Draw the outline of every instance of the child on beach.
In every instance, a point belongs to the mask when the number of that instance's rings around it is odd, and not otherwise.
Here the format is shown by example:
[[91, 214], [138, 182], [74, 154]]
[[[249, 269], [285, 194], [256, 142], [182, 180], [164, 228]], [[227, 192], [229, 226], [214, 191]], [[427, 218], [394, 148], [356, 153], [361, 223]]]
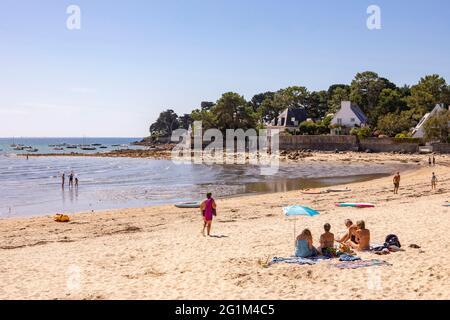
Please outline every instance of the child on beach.
[[328, 251], [334, 249], [334, 234], [330, 232], [331, 226], [328, 222], [324, 225], [324, 229], [325, 233], [323, 233], [320, 237], [320, 247], [318, 248], [319, 252], [320, 252], [325, 255], [326, 254], [330, 252]]
[[207, 199], [202, 202], [200, 206], [200, 209], [203, 217], [204, 223], [202, 231], [203, 236], [205, 236], [205, 228], [207, 228], [207, 236], [210, 236], [211, 227], [213, 218], [213, 216], [216, 216], [216, 209], [217, 207], [215, 201], [212, 197], [212, 193], [207, 193]]
[[436, 190], [437, 177], [436, 176], [434, 172], [432, 173], [431, 184], [432, 190]]
[[401, 176], [400, 178], [400, 174], [398, 171], [397, 173], [394, 177], [393, 179], [394, 189], [394, 194], [398, 194], [399, 187]]

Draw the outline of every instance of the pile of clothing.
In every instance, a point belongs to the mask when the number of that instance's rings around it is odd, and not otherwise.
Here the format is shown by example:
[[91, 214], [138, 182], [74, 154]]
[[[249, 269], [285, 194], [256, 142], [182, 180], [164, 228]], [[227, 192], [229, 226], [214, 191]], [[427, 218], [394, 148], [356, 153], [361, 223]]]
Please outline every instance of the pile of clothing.
[[400, 242], [398, 238], [395, 234], [389, 234], [386, 238], [384, 244], [380, 245], [373, 245], [370, 250], [376, 254], [382, 255], [392, 253], [390, 252], [395, 252], [402, 251]]

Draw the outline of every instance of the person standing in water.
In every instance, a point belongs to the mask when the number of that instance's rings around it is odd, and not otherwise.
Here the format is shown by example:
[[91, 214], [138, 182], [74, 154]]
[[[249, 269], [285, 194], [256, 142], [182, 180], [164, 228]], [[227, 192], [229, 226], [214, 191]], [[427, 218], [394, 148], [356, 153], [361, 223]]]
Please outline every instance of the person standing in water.
[[62, 188], [64, 188], [65, 184], [65, 173], [63, 172], [61, 177], [62, 181]]
[[202, 202], [200, 208], [203, 217], [204, 223], [202, 231], [203, 236], [205, 236], [205, 227], [207, 230], [207, 236], [210, 236], [211, 227], [213, 218], [213, 216], [216, 216], [216, 205], [215, 201], [212, 197], [212, 193], [207, 193], [207, 199]]
[[78, 188], [78, 181], [79, 183], [78, 177], [75, 177], [75, 188]]
[[394, 177], [393, 179], [394, 189], [394, 194], [398, 194], [399, 187], [400, 183], [400, 178], [401, 180], [400, 174], [398, 171], [397, 173]]
[[73, 187], [74, 174], [72, 170], [69, 176], [69, 187]]
[[431, 184], [432, 190], [436, 190], [437, 177], [436, 176], [434, 172], [432, 173]]

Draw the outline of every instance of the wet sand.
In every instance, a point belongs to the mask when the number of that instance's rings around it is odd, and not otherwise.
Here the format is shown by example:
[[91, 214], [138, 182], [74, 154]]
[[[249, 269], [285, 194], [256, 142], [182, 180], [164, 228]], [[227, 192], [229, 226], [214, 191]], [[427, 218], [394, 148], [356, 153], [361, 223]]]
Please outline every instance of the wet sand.
[[[345, 185], [353, 192], [305, 195], [297, 191], [240, 197], [218, 200], [218, 216], [213, 225], [213, 238], [201, 236], [201, 217], [197, 209], [177, 209], [172, 206], [165, 206], [75, 214], [69, 224], [55, 223], [50, 216], [33, 218], [0, 220], [0, 267], [0, 299], [446, 299], [450, 299], [450, 258], [446, 250], [450, 245], [450, 239], [446, 236], [450, 227], [449, 208], [442, 205], [449, 200], [450, 157], [440, 155], [437, 167], [429, 168], [426, 164], [427, 157], [414, 155], [360, 154], [314, 154], [314, 161], [332, 161], [383, 162], [392, 161], [417, 163], [417, 169], [402, 173], [402, 182], [399, 195], [392, 194], [392, 177]], [[382, 243], [387, 234], [397, 233], [405, 251], [379, 257], [371, 253], [361, 253], [360, 257], [383, 259], [393, 265], [352, 270], [341, 270], [334, 267], [335, 261], [325, 261], [313, 266], [278, 264], [265, 268], [260, 264], [275, 256], [290, 256], [293, 252], [293, 223], [283, 217], [281, 207], [291, 204], [304, 204], [322, 212], [314, 218], [304, 217], [297, 219], [297, 230], [306, 227], [311, 229], [316, 245], [324, 223], [329, 222], [336, 237], [344, 232], [343, 220], [347, 218], [355, 220], [364, 219], [372, 235], [372, 243]], [[336, 208], [334, 204], [343, 201], [362, 201], [377, 204], [375, 209]], [[433, 170], [438, 175], [438, 190], [431, 192], [430, 181]], [[420, 249], [409, 248], [410, 243], [420, 245]]]

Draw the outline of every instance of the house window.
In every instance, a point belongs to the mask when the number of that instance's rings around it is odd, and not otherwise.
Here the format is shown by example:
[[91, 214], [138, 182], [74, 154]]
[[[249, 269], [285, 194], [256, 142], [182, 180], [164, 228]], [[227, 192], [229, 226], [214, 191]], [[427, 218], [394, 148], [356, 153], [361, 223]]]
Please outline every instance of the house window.
[[355, 118], [351, 118], [351, 122], [355, 122]]
[[338, 117], [337, 122], [338, 125], [342, 125], [342, 120], [343, 119], [339, 118]]

